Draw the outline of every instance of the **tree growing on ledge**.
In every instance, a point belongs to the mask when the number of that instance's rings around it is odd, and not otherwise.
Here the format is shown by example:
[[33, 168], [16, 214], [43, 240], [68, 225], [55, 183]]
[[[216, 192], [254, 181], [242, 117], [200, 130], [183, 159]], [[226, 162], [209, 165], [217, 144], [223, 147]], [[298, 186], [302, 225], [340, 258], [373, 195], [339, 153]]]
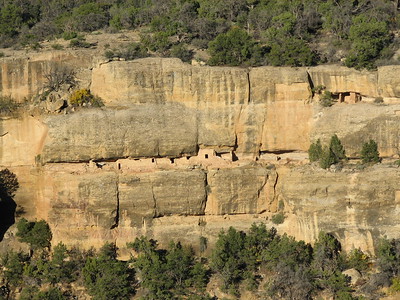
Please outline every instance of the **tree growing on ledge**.
[[361, 154], [361, 158], [363, 163], [376, 163], [380, 162], [379, 153], [377, 144], [374, 140], [370, 139], [369, 142], [364, 143], [362, 147]]
[[330, 145], [329, 147], [334, 157], [334, 163], [338, 163], [339, 161], [344, 160], [346, 159], [345, 150], [340, 140], [336, 134], [331, 137]]
[[319, 139], [314, 143], [311, 144], [308, 151], [310, 162], [319, 161], [320, 166], [325, 169], [329, 168], [331, 165], [336, 164], [343, 160], [346, 160], [345, 150], [340, 140], [336, 134], [331, 137], [329, 147], [326, 145], [323, 149]]
[[321, 158], [323, 150], [322, 147], [320, 140], [319, 138], [316, 142], [311, 144], [308, 150], [308, 153], [310, 162], [315, 162], [319, 160]]

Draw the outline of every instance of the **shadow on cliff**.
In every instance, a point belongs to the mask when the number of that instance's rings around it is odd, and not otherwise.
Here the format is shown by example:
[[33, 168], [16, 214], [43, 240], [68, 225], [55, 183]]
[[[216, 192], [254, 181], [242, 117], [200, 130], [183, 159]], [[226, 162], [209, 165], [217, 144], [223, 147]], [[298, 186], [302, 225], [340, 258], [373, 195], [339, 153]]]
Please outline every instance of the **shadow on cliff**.
[[17, 205], [16, 204], [12, 197], [8, 196], [1, 195], [0, 206], [0, 241], [2, 241], [4, 236], [6, 232], [15, 222], [15, 213]]
[[8, 169], [4, 169], [0, 171], [0, 241], [2, 241], [4, 236], [6, 232], [15, 222], [15, 214], [17, 205], [13, 198], [14, 198], [15, 193], [19, 187], [19, 184], [16, 175]]

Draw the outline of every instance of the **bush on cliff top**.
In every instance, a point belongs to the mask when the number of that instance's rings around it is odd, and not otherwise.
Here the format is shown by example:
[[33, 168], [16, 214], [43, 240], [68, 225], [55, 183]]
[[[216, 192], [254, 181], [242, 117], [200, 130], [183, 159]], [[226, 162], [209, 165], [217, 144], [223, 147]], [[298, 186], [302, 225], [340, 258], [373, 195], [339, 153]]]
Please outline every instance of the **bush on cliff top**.
[[244, 30], [237, 28], [232, 28], [226, 33], [222, 33], [209, 43], [209, 52], [211, 56], [209, 60], [209, 65], [225, 65], [238, 66], [256, 60], [260, 53], [261, 49], [258, 45]]
[[374, 61], [379, 57], [383, 49], [389, 45], [392, 38], [390, 34], [388, 24], [384, 21], [378, 21], [379, 19], [372, 18], [366, 14], [362, 14], [353, 18], [353, 23], [349, 31], [349, 39], [352, 43], [352, 47], [345, 61], [346, 66], [353, 67], [360, 69], [366, 68], [371, 69], [375, 67]]
[[69, 101], [71, 105], [76, 106], [86, 106], [99, 107], [104, 106], [103, 102], [102, 102], [101, 98], [98, 97], [91, 94], [90, 90], [86, 89], [81, 89], [73, 92], [70, 97]]
[[[0, 46], [4, 47], [33, 45], [38, 46], [37, 42], [63, 36], [67, 39], [72, 39], [72, 47], [91, 47], [89, 43], [74, 38], [78, 36], [77, 32], [92, 32], [96, 30], [105, 29], [113, 32], [126, 29], [139, 29], [147, 35], [142, 44], [156, 55], [168, 56], [181, 53], [181, 51], [170, 51], [173, 45], [186, 44], [205, 49], [210, 45], [210, 53], [213, 58], [210, 62], [217, 65], [254, 65], [261, 64], [298, 66], [313, 64], [319, 62], [340, 62], [344, 57], [346, 65], [358, 68], [374, 68], [376, 60], [387, 55], [385, 49], [396, 45], [396, 40], [391, 38], [390, 32], [396, 32], [400, 27], [398, 20], [399, 12], [396, 8], [397, 2], [393, 0], [371, 1], [317, 1], [313, 0], [291, 1], [238, 1], [214, 1], [208, 0], [176, 1], [61, 1], [5, 0], [0, 2]], [[233, 30], [239, 30], [246, 33], [238, 36], [230, 50], [225, 47], [216, 48], [214, 44], [223, 45], [226, 41], [226, 35]], [[393, 55], [388, 56], [389, 61], [393, 61]], [[259, 48], [270, 51], [258, 52]], [[239, 52], [236, 45], [241, 45]], [[250, 41], [249, 47], [245, 46]]]

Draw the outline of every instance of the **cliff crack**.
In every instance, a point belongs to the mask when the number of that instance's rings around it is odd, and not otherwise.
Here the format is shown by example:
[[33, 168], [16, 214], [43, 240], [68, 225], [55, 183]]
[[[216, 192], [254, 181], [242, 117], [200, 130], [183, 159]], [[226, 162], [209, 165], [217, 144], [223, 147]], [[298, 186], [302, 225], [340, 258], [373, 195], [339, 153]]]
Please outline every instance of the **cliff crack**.
[[274, 202], [277, 198], [277, 193], [276, 189], [278, 182], [279, 176], [278, 172], [276, 172], [275, 183], [274, 181], [273, 188], [273, 193], [272, 202]]
[[251, 87], [250, 76], [250, 72], [248, 69], [247, 73], [247, 77], [248, 91], [248, 96], [247, 103], [248, 105], [251, 101]]
[[157, 203], [154, 192], [153, 185], [151, 185], [151, 190], [153, 202], [153, 218], [155, 218], [159, 217], [157, 210]]
[[208, 173], [207, 171], [203, 172], [205, 173], [204, 188], [205, 186], [205, 196], [201, 206], [201, 209], [202, 215], [205, 215], [205, 212], [208, 199], [209, 193], [211, 192], [210, 187], [208, 181]]
[[108, 64], [114, 61], [112, 60], [106, 60], [108, 61], [99, 62], [97, 66], [97, 67], [101, 67], [103, 65]]
[[234, 132], [235, 138], [234, 147], [234, 151], [237, 151], [238, 147], [238, 136], [239, 132], [238, 127], [240, 126], [240, 122], [242, 114], [243, 109], [243, 105], [240, 105], [240, 109], [236, 120], [234, 126]]
[[314, 89], [315, 87], [311, 76], [309, 72], [307, 71], [306, 70], [307, 76], [307, 77], [309, 85], [311, 96], [312, 99], [314, 96]]
[[119, 225], [120, 211], [120, 207], [119, 190], [119, 176], [117, 176], [116, 183], [116, 210], [115, 214], [114, 223], [111, 227], [110, 229], [113, 229], [118, 227]]
[[268, 176], [266, 176], [266, 177], [260, 188], [257, 190], [257, 199], [261, 198], [260, 197], [260, 195], [264, 188], [267, 183], [268, 179]]
[[[263, 148], [263, 136], [265, 136], [264, 134], [266, 119], [267, 111], [264, 112], [266, 113], [263, 113], [261, 117], [262, 117], [262, 122], [261, 124], [260, 133], [257, 138], [258, 138], [257, 145], [258, 149], [255, 150], [259, 153], [257, 154], [261, 154], [261, 152]], [[268, 110], [268, 106], [267, 105], [266, 110]]]

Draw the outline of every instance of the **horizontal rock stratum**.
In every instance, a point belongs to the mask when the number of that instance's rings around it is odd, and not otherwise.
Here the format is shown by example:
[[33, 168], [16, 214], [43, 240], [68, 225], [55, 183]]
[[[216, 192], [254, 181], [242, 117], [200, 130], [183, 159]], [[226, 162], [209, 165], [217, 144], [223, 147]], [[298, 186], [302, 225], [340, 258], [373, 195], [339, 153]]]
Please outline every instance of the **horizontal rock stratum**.
[[[322, 66], [310, 68], [238, 68], [193, 66], [174, 59], [149, 58], [130, 61], [100, 62], [100, 58], [83, 56], [78, 53], [33, 55], [29, 60], [3, 58], [0, 63], [0, 91], [2, 95], [11, 95], [21, 101], [38, 93], [45, 83], [47, 72], [61, 65], [75, 68], [80, 88], [87, 88], [103, 99], [105, 107], [82, 109], [66, 114], [27, 114], [15, 119], [3, 118], [0, 123], [0, 164], [16, 173], [21, 187], [14, 200], [24, 209], [26, 218], [43, 218], [49, 222], [56, 242], [61, 241], [86, 247], [99, 246], [106, 241], [116, 241], [120, 248], [140, 234], [147, 234], [164, 243], [173, 238], [192, 243], [196, 248], [200, 236], [207, 237], [212, 243], [220, 230], [231, 226], [246, 230], [254, 222], [264, 222], [298, 238], [312, 241], [321, 230], [334, 233], [346, 249], [357, 247], [373, 252], [373, 245], [381, 235], [396, 236], [400, 224], [397, 220], [400, 185], [398, 169], [387, 163], [363, 169], [351, 164], [340, 171], [322, 170], [307, 163], [307, 150], [311, 142], [319, 138], [325, 144], [334, 133], [342, 140], [348, 156], [358, 158], [362, 143], [374, 138], [381, 154], [387, 160], [399, 155], [400, 107], [399, 66], [380, 67], [377, 71], [359, 71], [337, 66]], [[316, 101], [315, 92], [321, 86], [339, 97], [355, 93], [363, 98], [355, 104], [339, 103], [323, 109]], [[272, 225], [271, 218], [278, 211], [287, 215], [282, 225]], [[383, 97], [383, 105], [373, 102], [378, 97]]]

